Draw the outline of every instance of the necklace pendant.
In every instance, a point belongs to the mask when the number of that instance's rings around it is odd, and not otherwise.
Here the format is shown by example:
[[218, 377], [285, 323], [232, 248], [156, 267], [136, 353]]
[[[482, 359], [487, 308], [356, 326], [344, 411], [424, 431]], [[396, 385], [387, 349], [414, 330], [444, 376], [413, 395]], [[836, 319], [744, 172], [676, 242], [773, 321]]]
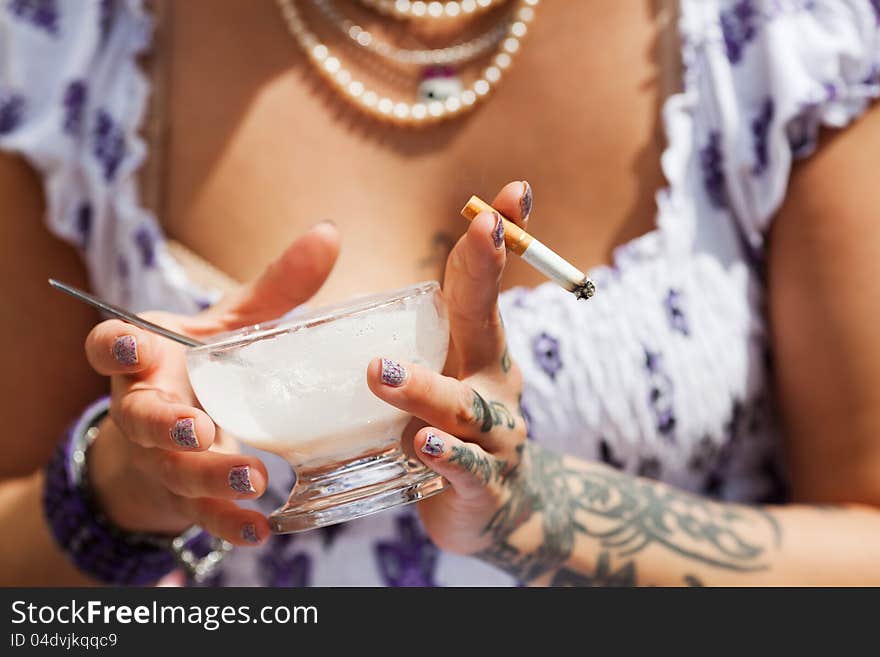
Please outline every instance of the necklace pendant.
[[418, 88], [418, 98], [420, 102], [444, 101], [448, 98], [461, 95], [463, 88], [463, 84], [455, 69], [450, 66], [433, 66], [425, 69], [422, 75], [422, 79]]

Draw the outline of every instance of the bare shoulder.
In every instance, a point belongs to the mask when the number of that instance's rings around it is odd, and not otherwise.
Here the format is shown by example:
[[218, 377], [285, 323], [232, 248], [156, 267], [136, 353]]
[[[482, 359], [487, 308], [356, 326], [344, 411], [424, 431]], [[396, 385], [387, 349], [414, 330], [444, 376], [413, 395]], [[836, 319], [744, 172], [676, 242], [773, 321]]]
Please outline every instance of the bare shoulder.
[[787, 452], [796, 498], [809, 501], [880, 504], [880, 288], [880, 104], [876, 104], [847, 129], [825, 133], [817, 153], [795, 167], [785, 203], [771, 229], [768, 258], [770, 310], [777, 385], [785, 421]]
[[98, 317], [90, 310], [64, 298], [45, 284], [47, 277], [54, 276], [86, 286], [84, 268], [76, 251], [50, 235], [43, 221], [44, 203], [39, 177], [21, 159], [0, 152], [0, 335], [0, 358], [4, 371], [0, 377], [0, 413], [5, 427], [0, 434], [0, 479], [32, 472], [45, 462], [64, 429], [88, 401], [96, 396], [105, 385], [88, 367], [82, 348], [83, 340]]

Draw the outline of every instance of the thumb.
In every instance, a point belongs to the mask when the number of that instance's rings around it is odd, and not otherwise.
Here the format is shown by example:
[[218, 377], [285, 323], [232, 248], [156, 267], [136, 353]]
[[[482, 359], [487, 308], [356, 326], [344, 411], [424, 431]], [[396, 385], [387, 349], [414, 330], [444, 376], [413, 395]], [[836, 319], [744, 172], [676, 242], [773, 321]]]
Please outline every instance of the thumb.
[[505, 339], [497, 304], [502, 274], [506, 259], [503, 229], [500, 216], [496, 213], [482, 212], [471, 223], [466, 233], [458, 241], [448, 258], [443, 291], [449, 312], [450, 334], [459, 366], [464, 370], [463, 375], [475, 373], [497, 363], [504, 349]]
[[338, 257], [340, 240], [338, 230], [333, 222], [323, 221], [313, 226], [309, 231], [289, 245], [280, 256], [273, 261], [259, 277], [231, 293], [217, 304], [198, 317], [200, 328], [205, 329], [206, 321], [212, 331], [233, 329], [257, 323], [278, 317], [311, 298], [320, 288], [330, 273]]

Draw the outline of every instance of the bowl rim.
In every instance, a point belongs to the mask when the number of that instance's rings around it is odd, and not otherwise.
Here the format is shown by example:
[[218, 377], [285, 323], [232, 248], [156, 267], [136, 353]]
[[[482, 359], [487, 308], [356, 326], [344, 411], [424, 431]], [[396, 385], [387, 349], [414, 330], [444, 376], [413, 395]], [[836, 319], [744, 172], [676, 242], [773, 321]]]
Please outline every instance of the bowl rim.
[[299, 313], [295, 310], [279, 318], [211, 336], [210, 340], [199, 346], [187, 348], [187, 352], [192, 354], [235, 349], [257, 341], [287, 333], [315, 327], [340, 319], [375, 311], [387, 306], [412, 298], [441, 291], [440, 284], [435, 280], [429, 280], [394, 290], [359, 296], [340, 302], [319, 307]]

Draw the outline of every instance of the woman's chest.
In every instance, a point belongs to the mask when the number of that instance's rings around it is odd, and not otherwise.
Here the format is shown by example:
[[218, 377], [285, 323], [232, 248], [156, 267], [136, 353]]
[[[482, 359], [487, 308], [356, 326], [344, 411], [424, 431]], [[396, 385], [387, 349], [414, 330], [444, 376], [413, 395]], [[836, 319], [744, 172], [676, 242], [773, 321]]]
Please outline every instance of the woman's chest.
[[[553, 11], [539, 17], [516, 63], [494, 97], [467, 118], [418, 130], [386, 126], [364, 118], [335, 95], [313, 71], [281, 29], [253, 45], [246, 59], [201, 39], [196, 47], [186, 36], [188, 20], [177, 31], [167, 113], [171, 137], [165, 159], [163, 224], [168, 233], [238, 280], [254, 276], [283, 246], [320, 219], [337, 222], [344, 238], [340, 262], [322, 294], [327, 299], [439, 277], [448, 250], [466, 226], [458, 211], [471, 193], [488, 198], [510, 180], [529, 180], [535, 192], [534, 222], [530, 230], [583, 269], [605, 261], [613, 247], [654, 228], [654, 194], [661, 185], [657, 69], [653, 58], [654, 28], [649, 20], [631, 21], [633, 12], [609, 11], [604, 26], [578, 25], [578, 14]], [[542, 279], [520, 262], [512, 262], [504, 286], [537, 284]], [[213, 32], [207, 38], [224, 42], [235, 35]]]

